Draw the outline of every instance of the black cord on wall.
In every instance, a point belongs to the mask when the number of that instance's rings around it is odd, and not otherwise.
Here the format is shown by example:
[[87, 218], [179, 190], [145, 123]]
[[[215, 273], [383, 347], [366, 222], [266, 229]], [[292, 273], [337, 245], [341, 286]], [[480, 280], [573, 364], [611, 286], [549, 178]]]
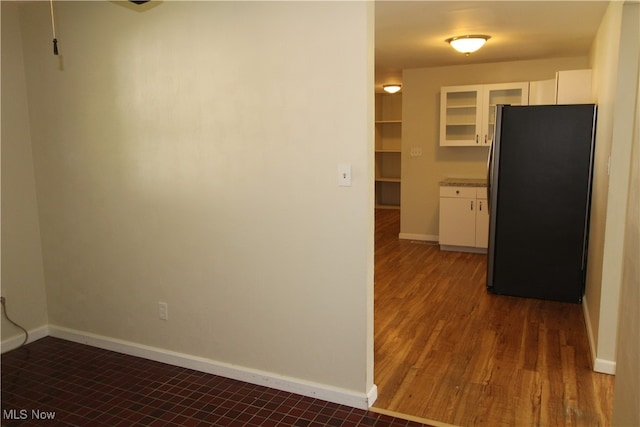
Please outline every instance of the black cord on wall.
[[52, 24], [53, 42], [53, 51], [54, 55], [58, 55], [59, 54], [58, 49], [58, 44], [57, 46], [58, 41], [56, 37], [55, 21], [54, 16], [53, 0], [50, 0], [51, 20]]
[[6, 307], [6, 302], [5, 297], [0, 297], [0, 302], [4, 316], [9, 322], [20, 329], [25, 333], [25, 337], [23, 342], [22, 343], [18, 348], [19, 348], [25, 345], [28, 340], [29, 336], [28, 331], [23, 327], [19, 325], [15, 322], [9, 318]]

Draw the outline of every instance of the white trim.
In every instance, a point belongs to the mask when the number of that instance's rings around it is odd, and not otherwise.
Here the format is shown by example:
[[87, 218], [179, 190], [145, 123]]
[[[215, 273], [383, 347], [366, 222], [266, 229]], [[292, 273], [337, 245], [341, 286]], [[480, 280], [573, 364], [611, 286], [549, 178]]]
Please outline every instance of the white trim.
[[371, 408], [377, 399], [378, 396], [377, 385], [374, 384], [371, 388], [367, 394], [367, 402], [368, 406], [367, 409]]
[[616, 362], [602, 359], [596, 358], [594, 362], [593, 370], [596, 372], [611, 375], [615, 375], [616, 371]]
[[409, 233], [399, 233], [399, 239], [414, 240], [425, 241], [434, 242], [438, 242], [439, 238], [439, 236], [435, 235], [417, 234]]
[[474, 247], [458, 246], [444, 245], [440, 245], [440, 249], [443, 251], [449, 251], [462, 252], [473, 253], [486, 254], [489, 250], [486, 248]]
[[587, 333], [592, 362], [595, 369], [596, 353], [595, 340], [593, 335], [592, 322], [589, 315], [588, 306], [588, 302], [585, 294], [582, 301], [583, 314], [587, 331]]
[[372, 412], [397, 418], [404, 420], [415, 422], [426, 425], [436, 427], [457, 427], [457, 426], [450, 424], [420, 417], [401, 413], [385, 409], [372, 407], [373, 408], [368, 409]]
[[50, 325], [49, 330], [51, 336], [108, 350], [208, 373], [302, 395], [366, 410], [372, 405], [377, 393], [376, 385], [366, 394], [327, 385], [230, 364], [200, 357], [144, 345], [58, 326]]
[[593, 333], [592, 322], [589, 315], [587, 298], [585, 294], [582, 302], [583, 314], [587, 331], [588, 338], [591, 355], [591, 359], [593, 362], [593, 371], [606, 374], [615, 375], [616, 367], [616, 362], [598, 358], [596, 350], [596, 345]]
[[[21, 345], [24, 340], [24, 334], [22, 333], [13, 337], [12, 337], [5, 340], [0, 343], [0, 352], [3, 353], [16, 349]], [[26, 344], [36, 341], [49, 335], [49, 329], [47, 325], [44, 325], [28, 331], [29, 334], [29, 338]]]

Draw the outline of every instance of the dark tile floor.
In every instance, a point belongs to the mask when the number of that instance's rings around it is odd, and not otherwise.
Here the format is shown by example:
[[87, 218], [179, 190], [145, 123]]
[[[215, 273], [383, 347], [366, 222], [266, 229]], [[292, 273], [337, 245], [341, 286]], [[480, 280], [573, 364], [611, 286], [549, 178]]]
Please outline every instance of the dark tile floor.
[[9, 426], [158, 426], [408, 426], [415, 427], [425, 425], [419, 423], [229, 379], [188, 369], [147, 360], [50, 337], [47, 337], [2, 355], [1, 360], [2, 426]]

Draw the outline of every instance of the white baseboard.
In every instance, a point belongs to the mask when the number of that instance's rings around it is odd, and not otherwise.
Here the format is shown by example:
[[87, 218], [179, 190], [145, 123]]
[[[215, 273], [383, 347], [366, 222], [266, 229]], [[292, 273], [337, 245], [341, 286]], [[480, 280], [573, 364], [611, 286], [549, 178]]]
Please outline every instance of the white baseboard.
[[595, 372], [612, 375], [615, 375], [616, 371], [616, 362], [597, 358], [594, 361], [593, 369]]
[[377, 399], [378, 395], [377, 385], [374, 384], [371, 388], [367, 394], [367, 401], [368, 407], [365, 409], [367, 409], [371, 408]]
[[408, 233], [399, 233], [399, 239], [408, 240], [428, 241], [431, 242], [438, 242], [438, 240], [439, 236], [435, 235], [418, 234]]
[[489, 250], [486, 248], [470, 247], [462, 246], [440, 245], [440, 249], [443, 251], [465, 252], [469, 253], [473, 253], [486, 254]]
[[377, 389], [375, 385], [366, 394], [290, 377], [282, 376], [268, 372], [247, 368], [213, 360], [139, 344], [58, 326], [50, 325], [49, 332], [51, 336], [108, 350], [208, 373], [306, 396], [365, 410], [372, 406], [377, 396]]
[[593, 362], [593, 371], [601, 373], [615, 375], [616, 369], [616, 362], [603, 359], [597, 357], [597, 353], [595, 340], [593, 332], [592, 322], [589, 315], [587, 298], [585, 294], [582, 302], [583, 314], [584, 316], [592, 362]]
[[[24, 341], [24, 333], [20, 334], [5, 340], [0, 343], [0, 352], [3, 353], [13, 350], [19, 347]], [[49, 335], [49, 329], [47, 325], [45, 325], [29, 330], [28, 329], [29, 336], [28, 340], [26, 344], [36, 341]]]
[[585, 296], [584, 294], [582, 302], [583, 314], [587, 331], [590, 352], [591, 354], [591, 359], [595, 366], [596, 356], [596, 351], [594, 335], [593, 336], [592, 322], [589, 315], [588, 307], [589, 307], [586, 294]]

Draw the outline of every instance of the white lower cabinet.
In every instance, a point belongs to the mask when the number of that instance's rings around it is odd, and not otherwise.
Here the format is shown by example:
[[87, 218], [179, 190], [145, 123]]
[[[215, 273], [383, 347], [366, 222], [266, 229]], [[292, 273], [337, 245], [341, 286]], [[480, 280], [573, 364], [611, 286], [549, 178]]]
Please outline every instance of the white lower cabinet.
[[487, 193], [486, 188], [478, 188], [477, 191], [477, 200], [476, 198], [477, 207], [475, 219], [475, 247], [486, 249], [488, 248], [489, 228], [489, 211], [487, 203]]
[[442, 250], [454, 250], [484, 252], [488, 246], [488, 238], [489, 216], [487, 202], [487, 193], [485, 187], [449, 186], [440, 186], [439, 232], [439, 243]]

